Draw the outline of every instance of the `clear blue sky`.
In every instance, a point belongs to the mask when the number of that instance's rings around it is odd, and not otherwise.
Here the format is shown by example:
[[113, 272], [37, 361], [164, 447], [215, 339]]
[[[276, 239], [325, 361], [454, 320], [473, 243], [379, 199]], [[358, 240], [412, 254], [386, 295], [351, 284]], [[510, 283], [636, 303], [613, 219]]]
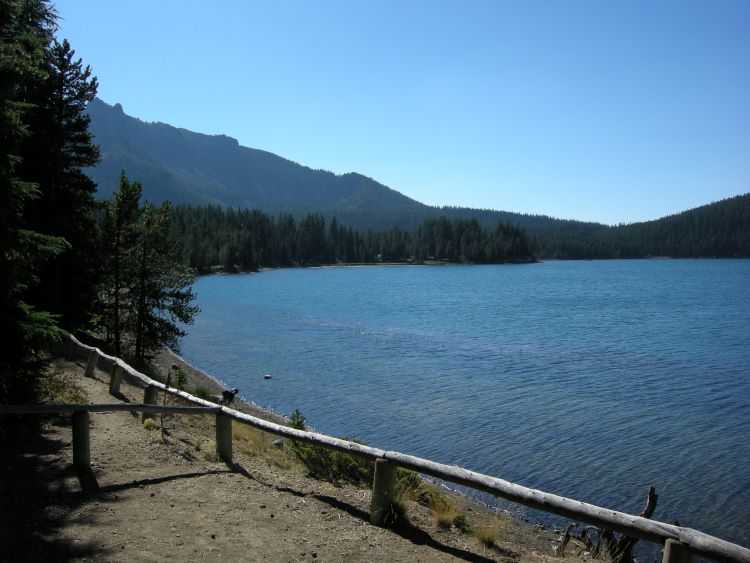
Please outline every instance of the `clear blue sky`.
[[490, 208], [612, 223], [652, 219], [750, 190], [750, 0], [564, 1], [560, 0], [422, 1], [398, 0], [293, 1], [61, 0], [55, 5], [62, 18], [60, 36], [67, 38], [100, 80], [99, 96], [109, 104], [122, 103], [127, 114], [206, 133], [222, 133], [237, 138], [242, 145], [268, 150], [305, 165], [337, 172], [358, 171], [424, 203]]

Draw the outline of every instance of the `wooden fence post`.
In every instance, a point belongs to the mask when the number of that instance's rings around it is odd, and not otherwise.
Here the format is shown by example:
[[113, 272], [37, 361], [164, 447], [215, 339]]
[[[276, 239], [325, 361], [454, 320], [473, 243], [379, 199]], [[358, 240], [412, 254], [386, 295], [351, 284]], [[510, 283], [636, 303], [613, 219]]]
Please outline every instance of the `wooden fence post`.
[[89, 415], [88, 411], [73, 412], [72, 421], [73, 461], [74, 467], [80, 470], [90, 470], [90, 448], [89, 425]]
[[232, 419], [229, 417], [220, 413], [216, 413], [216, 444], [217, 454], [219, 458], [229, 465], [231, 465], [233, 461], [232, 456]]
[[122, 377], [123, 371], [122, 367], [121, 367], [116, 363], [113, 365], [111, 379], [109, 389], [109, 393], [112, 395], [116, 395], [120, 393], [120, 385]]
[[687, 545], [674, 539], [667, 539], [664, 547], [662, 563], [692, 563], [692, 555]]
[[[150, 405], [155, 405], [157, 401], [157, 388], [152, 385], [148, 385], [145, 389], [144, 394], [144, 398], [143, 403]], [[148, 417], [153, 415], [149, 413], [143, 412], [141, 416], [141, 422], [145, 421]]]
[[384, 459], [375, 459], [373, 488], [370, 512], [370, 522], [375, 525], [382, 526], [392, 523], [388, 519], [394, 512], [394, 506], [396, 499], [395, 487], [397, 476], [397, 467], [394, 463]]
[[98, 354], [96, 350], [93, 350], [89, 353], [84, 375], [86, 377], [92, 378], [98, 361]]

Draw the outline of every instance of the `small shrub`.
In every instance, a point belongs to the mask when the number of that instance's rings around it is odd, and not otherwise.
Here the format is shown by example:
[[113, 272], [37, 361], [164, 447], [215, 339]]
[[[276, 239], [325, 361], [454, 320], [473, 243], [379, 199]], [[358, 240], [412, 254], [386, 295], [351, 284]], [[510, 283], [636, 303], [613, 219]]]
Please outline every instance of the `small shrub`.
[[188, 380], [188, 376], [186, 371], [181, 367], [176, 367], [173, 371], [174, 382], [176, 387], [180, 390], [184, 390], [187, 384]]
[[407, 523], [407, 507], [403, 502], [397, 501], [390, 506], [390, 510], [385, 515], [383, 521], [383, 525], [387, 527], [392, 527]]
[[88, 402], [88, 393], [80, 384], [79, 380], [74, 374], [62, 372], [48, 372], [41, 380], [41, 387], [44, 395], [54, 402], [79, 404]]
[[435, 521], [440, 528], [446, 529], [450, 529], [459, 514], [456, 506], [451, 500], [446, 497], [436, 497], [438, 496], [430, 498], [430, 505]]
[[468, 519], [465, 514], [460, 513], [453, 519], [453, 524], [461, 533], [466, 534], [472, 534], [474, 531]]
[[484, 545], [489, 548], [495, 547], [496, 540], [502, 528], [502, 522], [496, 517], [490, 522], [477, 528], [474, 532], [474, 536]]
[[296, 458], [293, 452], [288, 451], [284, 448], [279, 448], [273, 445], [273, 442], [276, 438], [263, 431], [241, 424], [234, 423], [233, 426], [233, 438], [237, 451], [248, 455], [260, 457], [270, 465], [284, 469], [290, 469], [294, 465]]
[[[308, 470], [309, 474], [313, 477], [329, 481], [333, 483], [345, 482], [350, 484], [371, 486], [373, 480], [374, 472], [374, 462], [321, 446], [290, 440], [292, 450], [300, 461]], [[348, 436], [341, 439], [349, 440]]]
[[212, 394], [209, 388], [203, 385], [199, 385], [192, 389], [191, 394], [197, 397], [208, 401], [212, 401]]
[[429, 507], [435, 498], [443, 498], [442, 493], [435, 487], [425, 480], [416, 472], [398, 467], [397, 472], [396, 494], [398, 498], [402, 500], [415, 502], [423, 506]]
[[204, 440], [196, 449], [201, 452], [202, 452], [203, 456], [206, 461], [218, 461], [218, 456], [216, 452], [216, 442], [212, 440]]
[[143, 421], [143, 425], [146, 429], [150, 431], [156, 429], [156, 421], [152, 418], [148, 418]]
[[[305, 466], [312, 477], [329, 481], [333, 483], [344, 482], [356, 485], [372, 485], [374, 473], [374, 462], [321, 446], [291, 439], [290, 444], [292, 450], [301, 463]], [[301, 430], [306, 430], [306, 417], [296, 408], [290, 418], [290, 425], [294, 428]], [[363, 443], [355, 439], [350, 439], [356, 443]], [[348, 436], [341, 438], [345, 440], [350, 440]]]
[[306, 430], [306, 417], [296, 408], [292, 413], [290, 419], [290, 426], [295, 429], [302, 430]]

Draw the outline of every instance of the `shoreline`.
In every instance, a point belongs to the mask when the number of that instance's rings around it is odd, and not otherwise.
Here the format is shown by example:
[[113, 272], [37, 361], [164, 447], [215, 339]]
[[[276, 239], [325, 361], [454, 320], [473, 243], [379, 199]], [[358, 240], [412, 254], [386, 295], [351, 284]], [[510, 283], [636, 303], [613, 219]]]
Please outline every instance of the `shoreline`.
[[[187, 378], [186, 391], [191, 392], [198, 388], [203, 388], [209, 391], [212, 395], [219, 394], [229, 388], [221, 379], [190, 363], [168, 347], [164, 347], [154, 358], [154, 363], [160, 373], [168, 373], [174, 363], [186, 372]], [[268, 421], [281, 424], [288, 424], [289, 420], [286, 416], [271, 409], [260, 405], [248, 398], [243, 397], [241, 388], [230, 407]]]
[[[512, 510], [509, 505], [514, 504], [498, 498], [494, 505], [483, 499], [478, 491], [474, 491], [477, 496], [463, 489], [458, 485], [427, 476], [421, 475], [422, 479], [448, 494], [458, 498], [462, 504], [475, 510], [484, 510], [492, 513], [501, 514], [513, 520], [520, 526], [525, 526], [543, 531], [548, 530], [554, 533], [562, 533], [562, 521], [558, 521], [551, 515], [547, 518], [535, 518], [529, 514], [530, 509], [516, 504]], [[165, 372], [169, 370], [172, 364], [178, 364], [188, 374], [188, 384], [185, 389], [190, 392], [192, 387], [203, 386], [208, 387], [212, 394], [219, 394], [228, 387], [222, 380], [197, 366], [193, 365], [166, 346], [154, 359], [156, 365]], [[269, 408], [260, 405], [238, 393], [230, 407], [268, 421], [288, 425], [290, 421], [288, 417]], [[309, 431], [319, 431], [310, 426]]]
[[452, 265], [463, 266], [506, 265], [524, 265], [540, 263], [544, 261], [535, 258], [531, 258], [526, 260], [522, 260], [501, 262], [479, 262], [481, 263], [440, 260], [405, 261], [395, 262], [347, 262], [326, 264], [298, 265], [271, 267], [264, 266], [254, 270], [245, 270], [239, 269], [232, 271], [228, 271], [220, 266], [213, 266], [207, 270], [203, 271], [196, 271], [196, 276], [201, 277], [215, 275], [229, 275], [256, 274], [271, 271], [291, 269], [314, 269], [348, 267], [377, 267], [396, 266], [400, 267], [411, 266], [448, 266]]

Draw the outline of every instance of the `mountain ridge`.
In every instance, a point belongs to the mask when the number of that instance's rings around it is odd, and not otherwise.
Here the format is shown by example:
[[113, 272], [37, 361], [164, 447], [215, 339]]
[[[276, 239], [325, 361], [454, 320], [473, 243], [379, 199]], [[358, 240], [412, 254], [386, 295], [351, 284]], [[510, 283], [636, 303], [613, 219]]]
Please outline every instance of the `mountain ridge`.
[[233, 137], [197, 133], [160, 122], [149, 123], [126, 114], [120, 104], [111, 106], [97, 98], [86, 108], [91, 119], [90, 129], [101, 149], [102, 159], [100, 165], [87, 171], [100, 186], [99, 195], [106, 198], [116, 189], [121, 169], [143, 183], [145, 197], [150, 200], [198, 205], [211, 204], [234, 207], [261, 208], [289, 205], [302, 205], [314, 208], [330, 207], [345, 209], [363, 209], [374, 204], [386, 209], [405, 210], [424, 205], [363, 175], [353, 172], [339, 175], [323, 170], [311, 168], [266, 151], [243, 146]]
[[[240, 145], [238, 140], [228, 136], [198, 133], [160, 122], [146, 122], [126, 114], [121, 104], [110, 105], [97, 98], [86, 108], [91, 119], [90, 129], [103, 157], [99, 166], [86, 170], [99, 185], [98, 196], [108, 198], [117, 187], [121, 171], [143, 184], [144, 198], [153, 202], [169, 201], [181, 205], [258, 209], [270, 214], [290, 214], [299, 220], [311, 212], [361, 231], [383, 231], [396, 227], [413, 233], [425, 219], [443, 215], [450, 219], [475, 219], [485, 228], [493, 229], [499, 222], [515, 224], [528, 230], [535, 237], [541, 256], [571, 258], [655, 255], [667, 248], [674, 249], [677, 256], [686, 251], [672, 240], [676, 238], [691, 239], [691, 248], [702, 248], [704, 255], [749, 255], [746, 231], [750, 230], [746, 209], [750, 206], [750, 195], [743, 194], [652, 220], [609, 226], [601, 223], [506, 211], [446, 206], [433, 207], [414, 200], [368, 177], [355, 172], [340, 174], [303, 165], [270, 152]], [[699, 235], [722, 243], [708, 247], [695, 238]]]

